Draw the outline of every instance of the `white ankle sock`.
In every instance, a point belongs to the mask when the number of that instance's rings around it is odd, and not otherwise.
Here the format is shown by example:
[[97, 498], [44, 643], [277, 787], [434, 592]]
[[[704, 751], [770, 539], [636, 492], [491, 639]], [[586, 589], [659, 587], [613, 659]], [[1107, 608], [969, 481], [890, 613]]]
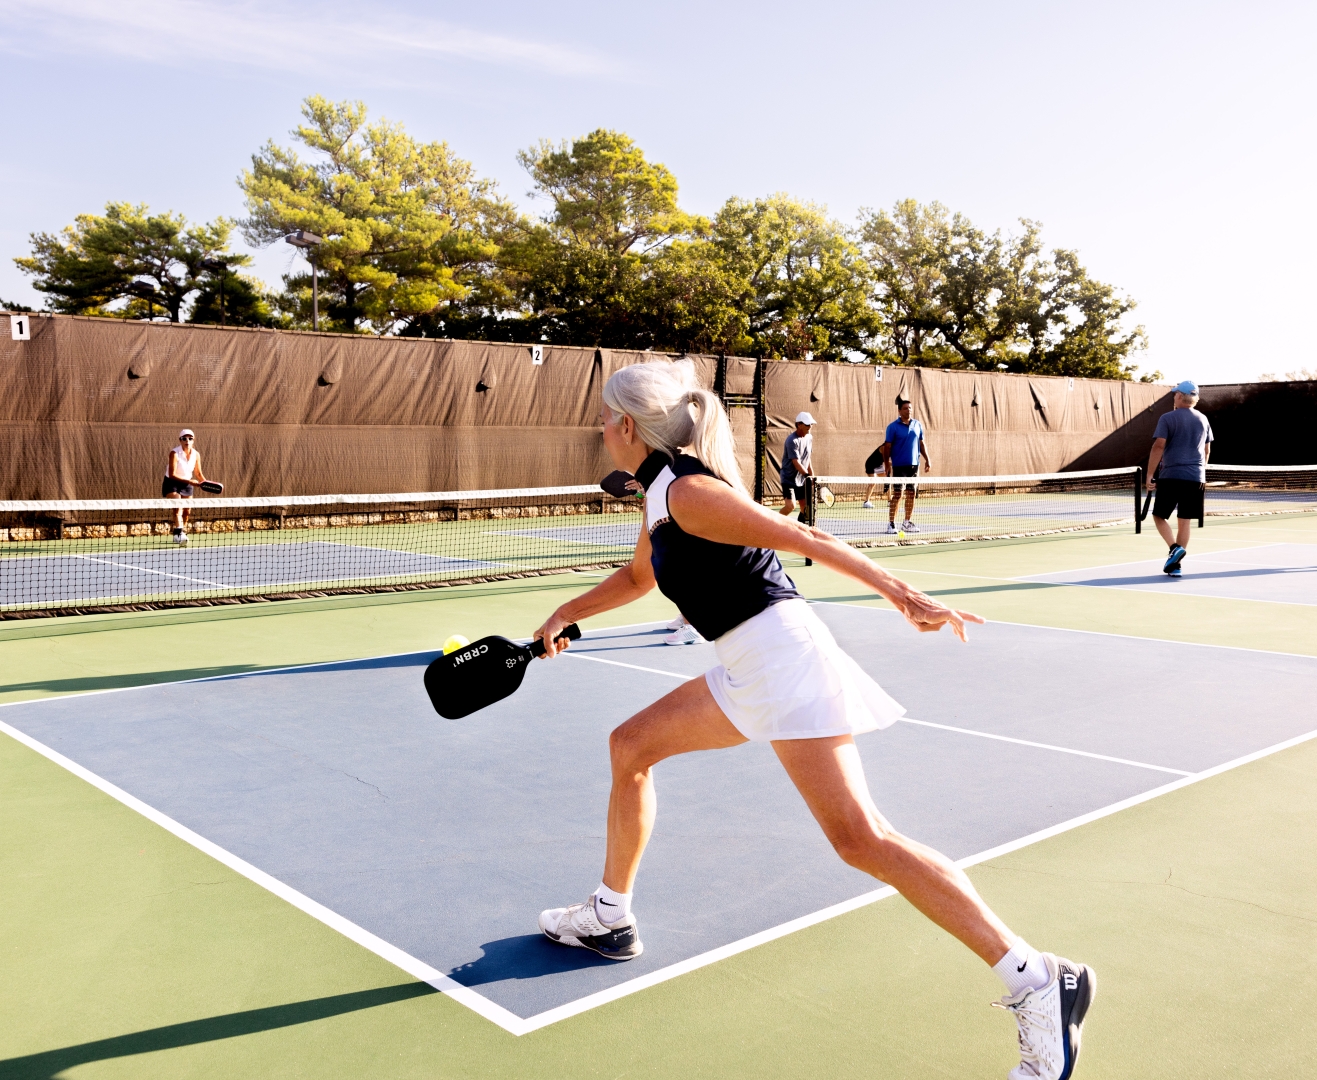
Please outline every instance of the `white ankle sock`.
[[601, 883], [594, 893], [596, 916], [606, 925], [614, 924], [625, 919], [630, 913], [633, 893], [617, 893]]
[[1023, 939], [1018, 939], [1009, 951], [992, 969], [1006, 986], [1008, 996], [1014, 997], [1027, 990], [1038, 989], [1046, 985], [1050, 978], [1047, 966], [1040, 953], [1027, 944]]

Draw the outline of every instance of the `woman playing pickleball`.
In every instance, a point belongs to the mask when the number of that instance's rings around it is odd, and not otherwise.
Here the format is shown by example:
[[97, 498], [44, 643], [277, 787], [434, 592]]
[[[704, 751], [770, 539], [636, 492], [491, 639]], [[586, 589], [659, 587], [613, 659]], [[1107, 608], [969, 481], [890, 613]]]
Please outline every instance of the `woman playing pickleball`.
[[[193, 495], [193, 487], [206, 479], [202, 471], [200, 454], [195, 449], [195, 435], [191, 428], [184, 428], [179, 435], [179, 443], [169, 452], [165, 474], [162, 484], [162, 498], [181, 500], [190, 499]], [[172, 538], [175, 543], [182, 545], [187, 543], [186, 526], [190, 518], [190, 509], [185, 502], [180, 502], [179, 508], [174, 512], [174, 524]]]
[[841, 649], [786, 575], [775, 551], [790, 551], [846, 575], [887, 599], [919, 632], [949, 628], [964, 642], [966, 623], [983, 619], [945, 606], [900, 581], [855, 550], [823, 532], [764, 509], [748, 497], [736, 466], [730, 425], [716, 396], [696, 387], [690, 363], [658, 361], [630, 366], [614, 373], [603, 390], [603, 440], [617, 468], [633, 473], [645, 489], [645, 521], [632, 562], [580, 597], [563, 604], [537, 631], [550, 657], [561, 651], [555, 640], [564, 626], [638, 599], [657, 585], [704, 637], [713, 641], [720, 666], [686, 683], [623, 723], [609, 737], [613, 779], [607, 818], [607, 853], [602, 883], [585, 903], [541, 912], [539, 927], [550, 939], [618, 961], [642, 953], [636, 917], [630, 911], [634, 881], [655, 821], [654, 764], [677, 754], [767, 740], [841, 859], [898, 889], [916, 908], [975, 952], [1005, 982], [1007, 994], [1000, 1003], [1017, 1019], [1022, 1060], [1011, 1078], [1069, 1078], [1079, 1047], [1080, 1028], [1097, 982], [1091, 968], [1034, 949], [1009, 930], [981, 899], [963, 871], [937, 852], [896, 832], [872, 802], [853, 736], [890, 725], [904, 711]]

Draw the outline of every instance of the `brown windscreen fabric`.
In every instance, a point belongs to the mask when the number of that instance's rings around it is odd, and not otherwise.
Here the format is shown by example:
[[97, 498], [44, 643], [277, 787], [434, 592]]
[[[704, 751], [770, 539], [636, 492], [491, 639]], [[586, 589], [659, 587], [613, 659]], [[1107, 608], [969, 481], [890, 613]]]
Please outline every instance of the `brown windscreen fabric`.
[[[532, 345], [297, 333], [35, 315], [31, 341], [15, 342], [0, 332], [0, 499], [154, 497], [180, 426], [195, 428], [205, 471], [234, 495], [352, 494], [594, 484], [611, 469], [597, 426], [603, 382], [621, 366], [667, 358], [658, 353], [541, 346], [538, 365]], [[935, 472], [945, 475], [1022, 473], [1129, 465], [1144, 461], [1156, 418], [1171, 405], [1166, 388], [1136, 383], [838, 364], [763, 362], [769, 491], [795, 414], [805, 408], [817, 417], [816, 467], [820, 473], [857, 474], [896, 414], [895, 396], [909, 396], [926, 428]], [[730, 412], [743, 479], [752, 484], [756, 457], [755, 408], [735, 405]], [[727, 357], [723, 390], [734, 399], [755, 393], [757, 360]], [[691, 356], [702, 386], [717, 382], [718, 358]], [[1206, 412], [1217, 390], [1242, 398], [1244, 388], [1203, 388]]]
[[194, 428], [206, 475], [224, 482], [228, 495], [348, 494], [564, 485], [592, 482], [610, 470], [597, 426], [603, 366], [596, 350], [544, 346], [537, 365], [530, 346], [241, 330], [63, 317], [35, 317], [30, 342], [0, 341], [0, 498], [19, 499], [158, 497], [169, 450], [182, 426]]
[[908, 398], [926, 430], [926, 444], [936, 475], [1014, 474], [1128, 466], [1145, 459], [1156, 418], [1170, 403], [1166, 387], [1137, 383], [918, 368], [878, 368], [874, 366], [776, 362], [765, 365], [769, 471], [780, 471], [782, 447], [799, 411], [809, 411], [815, 417], [814, 468], [821, 475], [858, 475], [868, 455], [883, 442], [886, 425], [897, 418], [896, 397]]

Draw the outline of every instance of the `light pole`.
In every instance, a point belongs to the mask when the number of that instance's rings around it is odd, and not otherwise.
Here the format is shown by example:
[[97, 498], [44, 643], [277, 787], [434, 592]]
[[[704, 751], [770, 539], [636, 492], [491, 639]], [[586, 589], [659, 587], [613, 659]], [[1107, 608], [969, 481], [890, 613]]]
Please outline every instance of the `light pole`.
[[318, 330], [318, 269], [316, 260], [313, 253], [316, 246], [322, 243], [322, 238], [306, 231], [299, 229], [285, 237], [286, 242], [305, 251], [312, 266], [313, 274], [313, 330]]
[[219, 288], [219, 302], [222, 327], [226, 326], [224, 302], [224, 278], [229, 266], [223, 259], [207, 258], [200, 261], [200, 267], [218, 276]]

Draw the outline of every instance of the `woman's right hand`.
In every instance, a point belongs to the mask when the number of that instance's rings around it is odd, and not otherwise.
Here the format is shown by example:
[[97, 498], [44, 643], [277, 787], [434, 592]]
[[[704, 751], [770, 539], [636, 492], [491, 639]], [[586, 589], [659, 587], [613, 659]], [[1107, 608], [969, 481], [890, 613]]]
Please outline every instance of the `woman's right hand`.
[[554, 612], [541, 626], [535, 633], [535, 637], [543, 642], [545, 650], [545, 656], [551, 658], [568, 647], [568, 641], [562, 636], [562, 632], [573, 620], [564, 617], [560, 610]]

